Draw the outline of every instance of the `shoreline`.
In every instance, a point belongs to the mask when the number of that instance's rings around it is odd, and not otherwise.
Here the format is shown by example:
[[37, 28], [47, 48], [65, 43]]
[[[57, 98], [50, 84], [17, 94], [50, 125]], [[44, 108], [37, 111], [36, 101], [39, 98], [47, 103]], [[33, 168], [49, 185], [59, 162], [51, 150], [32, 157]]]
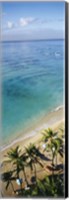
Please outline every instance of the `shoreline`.
[[[24, 138], [29, 137], [27, 136], [35, 135], [37, 130], [35, 130], [35, 127], [37, 129], [37, 127], [40, 131], [41, 128], [39, 129], [40, 124], [44, 125], [42, 124], [45, 122], [41, 122], [44, 120], [45, 121], [44, 117], [45, 118], [50, 115], [50, 114], [60, 110], [64, 108], [64, 106], [63, 105], [59, 105], [59, 106], [50, 111], [49, 110], [46, 114], [45, 112], [40, 115], [40, 116], [34, 118], [37, 120], [32, 119], [32, 126], [30, 122], [27, 126], [27, 127], [20, 126], [18, 129], [18, 131], [13, 132], [13, 133], [12, 135], [12, 131], [9, 137], [7, 137], [7, 139], [3, 144], [3, 138], [1, 141], [0, 146], [0, 150], [1, 150], [7, 146], [8, 146], [8, 143], [10, 143], [10, 145], [14, 143], [14, 141], [17, 141], [18, 139], [23, 137]], [[32, 132], [30, 131], [32, 130]], [[14, 134], [14, 138], [13, 136]], [[31, 132], [31, 135], [30, 133]]]
[[2, 153], [6, 151], [10, 148], [15, 146], [19, 144], [19, 145], [25, 142], [25, 144], [27, 140], [30, 141], [28, 140], [33, 140], [33, 138], [37, 138], [35, 137], [39, 138], [41, 134], [41, 132], [45, 129], [50, 128], [48, 127], [53, 128], [55, 127], [53, 126], [58, 126], [58, 124], [62, 124], [60, 123], [64, 122], [64, 111], [63, 106], [60, 106], [57, 108], [56, 109], [45, 116], [38, 122], [38, 126], [37, 124], [35, 125], [31, 125], [33, 126], [22, 135], [19, 136], [21, 137], [18, 137], [10, 143], [2, 146], [0, 152]]

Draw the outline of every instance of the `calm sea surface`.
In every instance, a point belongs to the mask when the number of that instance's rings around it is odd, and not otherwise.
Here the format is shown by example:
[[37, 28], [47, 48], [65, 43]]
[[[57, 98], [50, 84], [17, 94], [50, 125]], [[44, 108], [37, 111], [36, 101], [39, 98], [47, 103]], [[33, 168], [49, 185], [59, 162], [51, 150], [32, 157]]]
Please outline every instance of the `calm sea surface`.
[[3, 53], [2, 72], [2, 135], [3, 141], [8, 141], [8, 139], [12, 134], [12, 138], [14, 138], [15, 134], [21, 130], [22, 130], [29, 127], [40, 118], [44, 115], [52, 111], [57, 107], [63, 104], [63, 90], [64, 90], [63, 86], [64, 64], [64, 40], [47, 40], [49, 41], [45, 41], [13, 42], [3, 42], [2, 53]]

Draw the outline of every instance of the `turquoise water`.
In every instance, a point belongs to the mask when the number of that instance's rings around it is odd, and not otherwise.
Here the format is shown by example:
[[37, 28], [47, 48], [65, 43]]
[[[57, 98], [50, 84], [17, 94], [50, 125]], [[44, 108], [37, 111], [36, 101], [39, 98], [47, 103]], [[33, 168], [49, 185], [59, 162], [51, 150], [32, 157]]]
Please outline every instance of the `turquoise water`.
[[36, 122], [39, 117], [41, 117], [49, 112], [53, 110], [57, 107], [63, 104], [63, 82], [64, 60], [64, 40], [48, 40], [44, 41], [37, 41], [15, 42], [4, 42], [3, 45], [3, 52], [2, 73], [2, 131], [2, 135], [3, 141], [7, 141], [10, 138], [11, 134], [13, 139], [15, 135], [19, 130], [22, 130], [29, 127], [35, 122]]

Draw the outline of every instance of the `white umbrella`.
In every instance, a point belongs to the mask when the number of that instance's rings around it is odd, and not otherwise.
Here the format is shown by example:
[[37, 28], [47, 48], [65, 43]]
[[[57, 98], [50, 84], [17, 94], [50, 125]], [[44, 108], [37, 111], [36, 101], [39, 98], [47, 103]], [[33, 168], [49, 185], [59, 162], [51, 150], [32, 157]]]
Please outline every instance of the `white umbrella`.
[[45, 142], [42, 146], [43, 150], [44, 148], [45, 150], [46, 146]]
[[17, 186], [18, 185], [19, 185], [23, 182], [22, 179], [16, 179]]

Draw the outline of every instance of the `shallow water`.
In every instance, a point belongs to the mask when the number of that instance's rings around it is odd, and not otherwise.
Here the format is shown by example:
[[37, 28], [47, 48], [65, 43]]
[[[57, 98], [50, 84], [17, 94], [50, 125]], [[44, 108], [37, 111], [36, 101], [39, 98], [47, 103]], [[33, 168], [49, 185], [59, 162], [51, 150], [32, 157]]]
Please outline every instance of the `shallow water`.
[[42, 41], [10, 42], [4, 42], [3, 45], [3, 52], [2, 73], [2, 138], [4, 142], [8, 142], [6, 141], [12, 136], [13, 139], [17, 131], [18, 132], [19, 132], [25, 128], [27, 128], [31, 126], [31, 124], [36, 123], [39, 118], [50, 112], [59, 106], [63, 104], [64, 88], [64, 40], [45, 40], [47, 41]]

